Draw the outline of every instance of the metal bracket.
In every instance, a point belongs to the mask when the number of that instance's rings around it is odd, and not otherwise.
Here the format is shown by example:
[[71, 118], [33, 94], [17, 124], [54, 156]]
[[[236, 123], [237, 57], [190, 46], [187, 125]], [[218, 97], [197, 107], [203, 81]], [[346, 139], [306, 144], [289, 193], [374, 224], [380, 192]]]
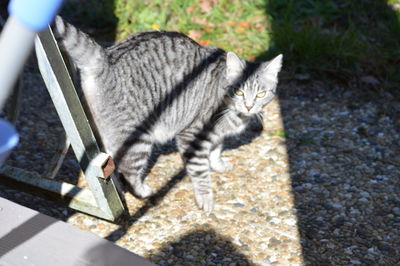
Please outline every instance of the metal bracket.
[[106, 180], [110, 178], [110, 176], [113, 172], [115, 170], [115, 166], [113, 161], [110, 155], [100, 152], [95, 158], [91, 160], [88, 166], [85, 174], [96, 176]]

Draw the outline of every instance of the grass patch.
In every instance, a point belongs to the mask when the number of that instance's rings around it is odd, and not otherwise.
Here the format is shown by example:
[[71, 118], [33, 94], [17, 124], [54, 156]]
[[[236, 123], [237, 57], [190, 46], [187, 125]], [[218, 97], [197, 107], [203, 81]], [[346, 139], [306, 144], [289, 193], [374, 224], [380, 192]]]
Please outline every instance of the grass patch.
[[[351, 81], [353, 85], [358, 83], [362, 88], [370, 86], [376, 89], [388, 89], [397, 93], [397, 87], [400, 80], [400, 19], [400, 0], [364, 0], [347, 1], [343, 0], [253, 0], [249, 1], [229, 0], [195, 0], [140, 1], [118, 0], [115, 6], [115, 15], [119, 18], [117, 37], [121, 39], [134, 32], [152, 29], [165, 29], [183, 32], [203, 44], [218, 46], [226, 50], [232, 50], [249, 59], [269, 59], [279, 53], [285, 54], [285, 69], [294, 74], [311, 74], [312, 77], [329, 79], [347, 84]], [[362, 84], [363, 77], [372, 77], [379, 83], [369, 84]]]
[[313, 78], [324, 79], [345, 84], [351, 82], [353, 87], [358, 84], [360, 88], [388, 89], [399, 94], [397, 89], [400, 79], [400, 0], [356, 0], [352, 1], [340, 0], [251, 0], [247, 1], [233, 0], [156, 0], [152, 1], [126, 0], [70, 0], [64, 5], [63, 13], [78, 20], [83, 20], [88, 27], [106, 28], [113, 27], [113, 38], [119, 40], [139, 31], [163, 29], [183, 32], [202, 44], [216, 46], [233, 51], [247, 59], [270, 59], [279, 53], [284, 53], [284, 70], [294, 74], [308, 74]]
[[160, 29], [171, 30], [183, 32], [202, 44], [217, 46], [223, 49], [235, 51], [240, 55], [249, 58], [253, 58], [268, 49], [269, 40], [268, 25], [266, 22], [267, 18], [265, 11], [265, 1], [261, 0], [244, 1], [234, 0], [209, 0], [205, 1], [185, 0], [180, 1], [176, 0], [135, 1], [127, 0], [118, 0], [115, 5], [115, 14], [119, 20], [117, 32], [117, 38], [122, 39], [132, 33], [145, 30]]
[[286, 132], [282, 129], [283, 130], [276, 130], [269, 133], [267, 134], [272, 137], [273, 136], [277, 136], [283, 138], [287, 138]]
[[307, 73], [317, 77], [333, 78], [340, 81], [358, 81], [367, 76], [374, 77], [379, 83], [379, 89], [389, 89], [397, 93], [397, 88], [400, 77], [400, 30], [399, 9], [400, 1], [396, 0], [386, 1], [379, 0], [327, 1], [309, 0], [305, 1], [287, 0], [268, 0], [267, 9], [271, 25], [271, 40], [269, 53], [284, 53], [292, 73]]

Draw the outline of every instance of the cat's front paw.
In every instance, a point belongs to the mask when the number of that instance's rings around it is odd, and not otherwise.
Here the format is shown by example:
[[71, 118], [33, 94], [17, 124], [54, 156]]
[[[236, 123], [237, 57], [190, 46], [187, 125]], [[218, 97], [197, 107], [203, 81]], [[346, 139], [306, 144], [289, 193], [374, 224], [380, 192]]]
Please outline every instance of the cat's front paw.
[[134, 187], [134, 191], [133, 191], [135, 195], [136, 196], [141, 199], [144, 199], [150, 197], [153, 193], [153, 191], [151, 187], [146, 184], [142, 184], [139, 186]]
[[210, 165], [212, 170], [218, 172], [228, 172], [232, 171], [233, 167], [233, 164], [226, 158], [221, 158], [217, 160], [212, 160], [210, 161]]
[[195, 196], [196, 202], [199, 208], [203, 209], [207, 214], [210, 214], [213, 210], [214, 206], [214, 202], [212, 190], [211, 192], [205, 193], [195, 193]]

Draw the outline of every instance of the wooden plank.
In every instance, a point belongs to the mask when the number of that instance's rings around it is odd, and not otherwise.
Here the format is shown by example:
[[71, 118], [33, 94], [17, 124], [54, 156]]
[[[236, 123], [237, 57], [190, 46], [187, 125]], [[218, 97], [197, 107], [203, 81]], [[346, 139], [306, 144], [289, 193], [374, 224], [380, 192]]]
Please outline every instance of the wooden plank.
[[95, 197], [97, 204], [105, 212], [116, 218], [125, 212], [124, 208], [115, 186], [116, 179], [113, 174], [109, 180], [103, 174], [102, 167], [103, 162], [99, 161], [98, 157], [105, 158], [104, 154], [101, 153], [77, 94], [74, 86], [54, 37], [49, 27], [48, 29], [40, 33], [35, 44], [39, 68], [48, 90], [72, 147], [84, 173], [90, 189]]
[[12, 202], [0, 197], [0, 219], [1, 223], [0, 232], [0, 265], [12, 265], [25, 266], [32, 265], [51, 266], [55, 265], [60, 266], [87, 266], [132, 265], [149, 266], [154, 264], [145, 259], [93, 234], [81, 230], [65, 223]]

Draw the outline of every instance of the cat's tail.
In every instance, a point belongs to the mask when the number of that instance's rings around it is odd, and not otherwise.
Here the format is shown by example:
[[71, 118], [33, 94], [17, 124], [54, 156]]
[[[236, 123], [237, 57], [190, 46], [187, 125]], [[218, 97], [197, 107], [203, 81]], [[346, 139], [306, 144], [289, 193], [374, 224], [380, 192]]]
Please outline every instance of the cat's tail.
[[59, 46], [71, 57], [78, 68], [82, 71], [92, 71], [96, 69], [101, 69], [103, 65], [107, 65], [107, 58], [105, 50], [94, 40], [85, 33], [81, 31], [72, 25], [66, 22], [59, 16], [56, 16], [54, 24], [52, 28], [54, 35], [58, 42]]

